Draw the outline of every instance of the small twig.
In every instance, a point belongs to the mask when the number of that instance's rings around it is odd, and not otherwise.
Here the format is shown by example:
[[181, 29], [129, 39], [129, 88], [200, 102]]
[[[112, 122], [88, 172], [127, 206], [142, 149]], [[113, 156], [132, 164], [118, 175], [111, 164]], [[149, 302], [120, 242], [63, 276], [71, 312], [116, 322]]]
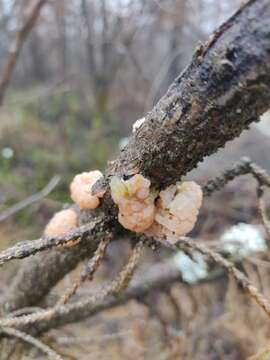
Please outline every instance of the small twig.
[[138, 264], [138, 262], [141, 256], [144, 245], [144, 241], [139, 241], [135, 246], [131, 253], [130, 257], [127, 264], [124, 267], [117, 277], [111, 284], [108, 288], [107, 290], [111, 294], [117, 295], [117, 294], [121, 292], [127, 288], [132, 277]]
[[270, 245], [270, 222], [269, 222], [263, 197], [264, 193], [263, 187], [261, 186], [259, 186], [257, 191], [258, 199], [258, 211], [262, 221], [265, 231], [267, 237], [268, 247], [269, 249]]
[[168, 245], [171, 247], [177, 249], [183, 249], [183, 247], [188, 249], [195, 250], [199, 251], [200, 253], [209, 257], [215, 262], [220, 265], [228, 271], [241, 286], [257, 303], [265, 312], [270, 319], [270, 304], [269, 302], [250, 281], [243, 273], [236, 268], [234, 264], [226, 259], [218, 253], [210, 249], [202, 244], [192, 240], [190, 238], [186, 238], [182, 237], [175, 245]]
[[[75, 240], [80, 237], [84, 235], [90, 236], [98, 223], [99, 223], [99, 219], [96, 220], [86, 225], [79, 227], [72, 232], [67, 235], [63, 237], [43, 237], [39, 239], [35, 240], [22, 241], [12, 247], [0, 252], [0, 266], [9, 261], [16, 259], [22, 259], [30, 256], [42, 251], [61, 245], [66, 244], [71, 241]], [[95, 234], [95, 236], [99, 236], [99, 234]]]
[[26, 314], [30, 314], [34, 312], [36, 312], [42, 310], [42, 308], [41, 307], [33, 306], [34, 307], [28, 306], [30, 307], [26, 307], [18, 309], [7, 314], [8, 317], [14, 317], [21, 316]]
[[48, 196], [51, 191], [56, 187], [60, 180], [60, 176], [54, 176], [44, 188], [40, 191], [28, 197], [0, 213], [0, 222], [4, 221], [5, 220], [9, 217], [15, 214], [23, 209], [28, 206], [43, 199], [44, 197]]
[[156, 319], [160, 325], [161, 327], [163, 340], [165, 343], [168, 342], [169, 338], [168, 329], [168, 325], [166, 320], [162, 315], [158, 308], [157, 304], [152, 302], [148, 299], [139, 299], [140, 302], [147, 307], [148, 312], [150, 316], [151, 317]]
[[238, 162], [229, 169], [225, 171], [222, 175], [217, 177], [214, 179], [209, 181], [203, 188], [203, 192], [205, 196], [209, 196], [216, 191], [220, 190], [222, 188], [229, 182], [233, 180], [238, 176], [250, 174], [253, 175], [260, 185], [264, 185], [270, 188], [270, 177], [265, 170], [260, 167], [254, 163], [248, 158], [244, 157]]
[[5, 67], [4, 66], [3, 74], [0, 80], [0, 105], [2, 105], [6, 89], [9, 83], [14, 70], [21, 51], [26, 40], [28, 36], [35, 24], [41, 10], [44, 5], [46, 4], [47, 0], [39, 0], [34, 7], [22, 28], [18, 31], [16, 35], [16, 39], [14, 49], [10, 53], [10, 55]]
[[83, 344], [93, 344], [100, 343], [102, 344], [121, 339], [126, 337], [132, 335], [132, 330], [124, 330], [124, 331], [108, 334], [93, 336], [90, 337], [88, 336], [83, 337], [81, 336], [76, 337], [72, 336], [67, 336], [55, 337], [54, 339], [58, 344], [63, 345]]
[[265, 186], [270, 187], [270, 177], [266, 170], [262, 168], [253, 162], [252, 162], [247, 158], [245, 158], [244, 161], [249, 162], [249, 166], [251, 174], [253, 175], [261, 186]]
[[25, 315], [18, 317], [9, 318], [9, 317], [0, 318], [0, 326], [18, 327], [33, 324], [47, 320], [51, 321], [53, 319], [57, 316], [64, 315], [68, 315], [69, 313], [83, 309], [102, 301], [110, 295], [116, 296], [127, 287], [133, 275], [136, 268], [143, 249], [144, 243], [143, 241], [139, 241], [135, 246], [131, 254], [127, 263], [123, 268], [116, 278], [110, 284], [106, 286], [99, 292], [95, 295], [86, 298], [72, 304], [61, 305], [57, 305], [52, 308], [46, 310], [42, 310], [35, 313], [29, 315]]
[[107, 246], [111, 240], [113, 235], [109, 235], [103, 239], [99, 244], [97, 250], [96, 250], [94, 255], [89, 261], [86, 265], [79, 278], [70, 289], [68, 289], [66, 293], [60, 298], [56, 305], [57, 306], [66, 304], [71, 297], [76, 293], [79, 287], [87, 280], [91, 281], [102, 260], [104, 257]]
[[0, 325], [13, 327], [24, 326], [28, 324], [32, 324], [31, 330], [39, 334], [57, 326], [61, 326], [65, 324], [76, 322], [87, 318], [101, 312], [124, 304], [133, 299], [143, 299], [155, 291], [162, 291], [176, 283], [181, 283], [190, 286], [195, 286], [202, 283], [212, 283], [226, 277], [226, 272], [220, 269], [209, 274], [207, 278], [199, 279], [196, 284], [192, 284], [186, 283], [182, 277], [179, 269], [172, 260], [157, 264], [151, 265], [143, 275], [134, 280], [134, 284], [119, 296], [115, 297], [109, 297], [105, 298], [101, 296], [94, 296], [86, 297], [76, 303], [63, 305], [53, 309], [40, 311], [30, 316], [23, 316], [11, 319], [7, 318], [0, 318]]
[[44, 353], [51, 359], [58, 360], [63, 360], [63, 358], [47, 345], [42, 342], [34, 337], [26, 333], [13, 328], [5, 327], [1, 328], [0, 327], [0, 332], [1, 332], [7, 335], [18, 338], [26, 342], [27, 343], [32, 345], [37, 348]]
[[178, 303], [173, 294], [171, 287], [170, 287], [169, 291], [165, 293], [168, 299], [170, 304], [172, 306], [174, 313], [174, 315], [175, 323], [178, 325], [176, 326], [180, 326], [181, 322], [181, 311], [179, 307]]

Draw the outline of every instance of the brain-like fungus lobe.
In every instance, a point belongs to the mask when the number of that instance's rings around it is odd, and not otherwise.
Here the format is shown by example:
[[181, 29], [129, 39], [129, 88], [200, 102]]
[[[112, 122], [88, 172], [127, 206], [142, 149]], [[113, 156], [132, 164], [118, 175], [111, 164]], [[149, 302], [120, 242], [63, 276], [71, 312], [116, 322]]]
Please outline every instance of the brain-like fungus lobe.
[[64, 236], [71, 232], [77, 227], [78, 219], [77, 213], [72, 209], [68, 209], [57, 212], [54, 215], [45, 228], [44, 233], [45, 236]]
[[82, 209], [94, 209], [98, 207], [100, 203], [100, 198], [102, 198], [105, 192], [105, 191], [100, 192], [94, 195], [92, 193], [92, 187], [99, 179], [103, 177], [102, 173], [97, 170], [94, 171], [86, 172], [76, 175], [70, 185], [70, 191], [72, 200]]
[[119, 208], [118, 220], [123, 227], [135, 232], [141, 232], [158, 237], [165, 237], [171, 241], [175, 241], [175, 237], [185, 235], [192, 230], [196, 222], [202, 202], [203, 195], [200, 186], [194, 182], [190, 181], [179, 184], [172, 185], [159, 193], [158, 197], [155, 196], [155, 192], [150, 190], [151, 181], [138, 174], [125, 181], [117, 177], [113, 177], [110, 184], [112, 197]]
[[115, 203], [118, 205], [119, 209], [118, 219], [121, 225], [127, 229], [136, 232], [143, 232], [153, 224], [155, 215], [155, 210], [154, 197], [150, 191], [150, 181], [139, 174], [138, 174], [125, 181], [116, 176], [112, 178], [110, 184], [112, 197]]
[[158, 200], [156, 202], [156, 206], [155, 221], [151, 228], [149, 228], [147, 234], [155, 236], [166, 236], [166, 238], [172, 242], [176, 241], [177, 237], [185, 235], [191, 231], [195, 225], [202, 202], [203, 194], [200, 186], [196, 183], [192, 181], [188, 181], [180, 184], [172, 185], [160, 192]]

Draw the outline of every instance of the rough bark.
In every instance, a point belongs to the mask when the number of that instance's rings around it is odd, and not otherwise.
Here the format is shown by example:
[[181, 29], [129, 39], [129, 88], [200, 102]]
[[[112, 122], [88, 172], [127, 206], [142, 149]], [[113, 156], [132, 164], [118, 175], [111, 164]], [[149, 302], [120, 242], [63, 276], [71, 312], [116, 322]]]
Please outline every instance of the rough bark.
[[[161, 188], [178, 180], [201, 161], [204, 156], [214, 153], [228, 141], [236, 137], [253, 121], [257, 121], [260, 115], [270, 107], [270, 0], [251, 0], [217, 30], [205, 45], [198, 48], [189, 66], [175, 81], [166, 94], [146, 117], [146, 121], [139, 129], [116, 161], [110, 164], [106, 175], [120, 174], [126, 176], [141, 172], [151, 179], [152, 184]], [[83, 258], [85, 242], [81, 242], [75, 249], [70, 250], [70, 255], [55, 253], [28, 261], [17, 276], [8, 294], [9, 309], [36, 304], [49, 292], [50, 288], [75, 266]], [[117, 225], [114, 212], [109, 209], [112, 203], [108, 193], [103, 203], [105, 227], [111, 230]], [[21, 284], [27, 277], [27, 281], [23, 286], [23, 290], [18, 290], [14, 284]], [[50, 272], [50, 279], [46, 286], [41, 285], [48, 276]], [[40, 296], [32, 298], [36, 291]]]
[[213, 153], [219, 148], [224, 146], [226, 142], [238, 136], [252, 122], [258, 120], [260, 115], [270, 107], [270, 6], [269, 0], [253, 0], [249, 2], [215, 32], [205, 45], [199, 47], [194, 55], [191, 63], [186, 69], [173, 83], [166, 94], [146, 117], [145, 123], [140, 127], [118, 159], [111, 167], [110, 172], [128, 175], [140, 172], [148, 176], [152, 183], [160, 187], [170, 184], [195, 167], [205, 156]]

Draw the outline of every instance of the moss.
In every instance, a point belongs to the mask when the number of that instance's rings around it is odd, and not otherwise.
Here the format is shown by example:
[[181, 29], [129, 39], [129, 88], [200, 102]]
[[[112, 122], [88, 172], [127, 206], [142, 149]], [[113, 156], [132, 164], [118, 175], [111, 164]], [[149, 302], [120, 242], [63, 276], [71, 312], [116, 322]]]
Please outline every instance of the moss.
[[[61, 175], [61, 182], [49, 196], [52, 200], [62, 202], [70, 202], [69, 191], [69, 184], [76, 173], [93, 169], [104, 169], [107, 160], [117, 150], [118, 140], [118, 130], [114, 125], [114, 120], [110, 114], [99, 114], [81, 101], [76, 94], [60, 94], [36, 101], [29, 105], [17, 107], [11, 111], [17, 112], [15, 117], [19, 119], [11, 129], [8, 125], [0, 134], [0, 180], [1, 192], [6, 194], [7, 201], [5, 206], [9, 206], [44, 187], [53, 176], [57, 174]], [[18, 214], [15, 220], [26, 225], [27, 221], [32, 224], [32, 210], [26, 210]], [[1, 151], [5, 147], [13, 148], [14, 156], [10, 159], [6, 159], [1, 156]], [[9, 112], [5, 116], [8, 124]]]

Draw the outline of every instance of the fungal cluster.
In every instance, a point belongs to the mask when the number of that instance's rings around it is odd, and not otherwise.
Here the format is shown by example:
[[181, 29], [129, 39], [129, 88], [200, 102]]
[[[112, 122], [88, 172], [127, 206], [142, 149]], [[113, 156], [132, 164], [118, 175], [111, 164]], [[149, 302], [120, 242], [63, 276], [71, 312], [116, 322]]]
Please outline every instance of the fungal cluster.
[[164, 236], [173, 243], [177, 237], [185, 235], [191, 231], [195, 226], [201, 205], [203, 196], [202, 191], [199, 185], [192, 181], [188, 181], [178, 184], [172, 185], [160, 192], [156, 202], [156, 207], [155, 220], [152, 226], [147, 230], [147, 234], [158, 237]]
[[119, 208], [118, 219], [122, 226], [134, 232], [141, 232], [151, 236], [160, 237], [166, 237], [169, 241], [174, 242], [177, 237], [185, 235], [191, 231], [195, 225], [202, 202], [203, 195], [200, 186], [193, 181], [189, 181], [172, 185], [156, 194], [150, 190], [150, 181], [145, 178], [142, 175], [138, 174], [125, 181], [117, 177], [113, 177], [110, 184], [112, 198]]
[[[110, 183], [111, 195], [113, 200], [119, 209], [118, 218], [119, 223], [125, 228], [137, 233], [144, 233], [151, 236], [166, 238], [173, 243], [177, 237], [185, 235], [191, 231], [195, 225], [202, 202], [202, 191], [199, 185], [192, 181], [177, 183], [166, 188], [158, 193], [152, 189], [150, 181], [140, 174], [136, 174], [127, 180], [124, 180], [116, 176], [112, 177]], [[92, 186], [104, 175], [99, 171], [90, 171], [76, 175], [70, 185], [70, 194], [72, 199], [82, 210], [89, 209], [95, 209], [100, 205], [100, 201], [106, 191], [92, 194]], [[74, 229], [78, 224], [77, 213], [71, 209], [57, 212], [45, 228], [45, 235], [50, 236], [60, 236], [65, 235]]]
[[94, 195], [92, 193], [92, 187], [99, 179], [103, 177], [102, 173], [97, 170], [89, 172], [84, 172], [75, 176], [73, 180], [70, 185], [70, 189], [71, 199], [82, 209], [94, 209], [98, 207], [100, 203], [100, 198], [102, 198], [105, 192], [105, 191], [99, 193]]
[[45, 228], [44, 233], [45, 236], [64, 236], [75, 228], [77, 227], [77, 216], [76, 212], [72, 209], [66, 209], [58, 212], [54, 214], [54, 215]]
[[112, 197], [115, 203], [118, 205], [119, 209], [118, 219], [120, 224], [127, 229], [136, 232], [143, 232], [153, 224], [155, 215], [155, 209], [154, 198], [150, 192], [150, 181], [139, 174], [138, 174], [125, 181], [115, 176], [111, 180], [110, 184]]
[[[71, 198], [78, 206], [82, 210], [93, 209], [97, 208], [100, 204], [100, 199], [104, 196], [105, 191], [100, 192], [96, 194], [92, 194], [92, 187], [99, 179], [103, 177], [102, 173], [97, 170], [96, 171], [84, 172], [75, 176], [70, 185], [70, 194]], [[45, 228], [44, 233], [45, 236], [62, 236], [66, 235], [75, 229], [78, 225], [78, 216], [74, 209], [70, 209], [58, 211], [49, 222]]]

